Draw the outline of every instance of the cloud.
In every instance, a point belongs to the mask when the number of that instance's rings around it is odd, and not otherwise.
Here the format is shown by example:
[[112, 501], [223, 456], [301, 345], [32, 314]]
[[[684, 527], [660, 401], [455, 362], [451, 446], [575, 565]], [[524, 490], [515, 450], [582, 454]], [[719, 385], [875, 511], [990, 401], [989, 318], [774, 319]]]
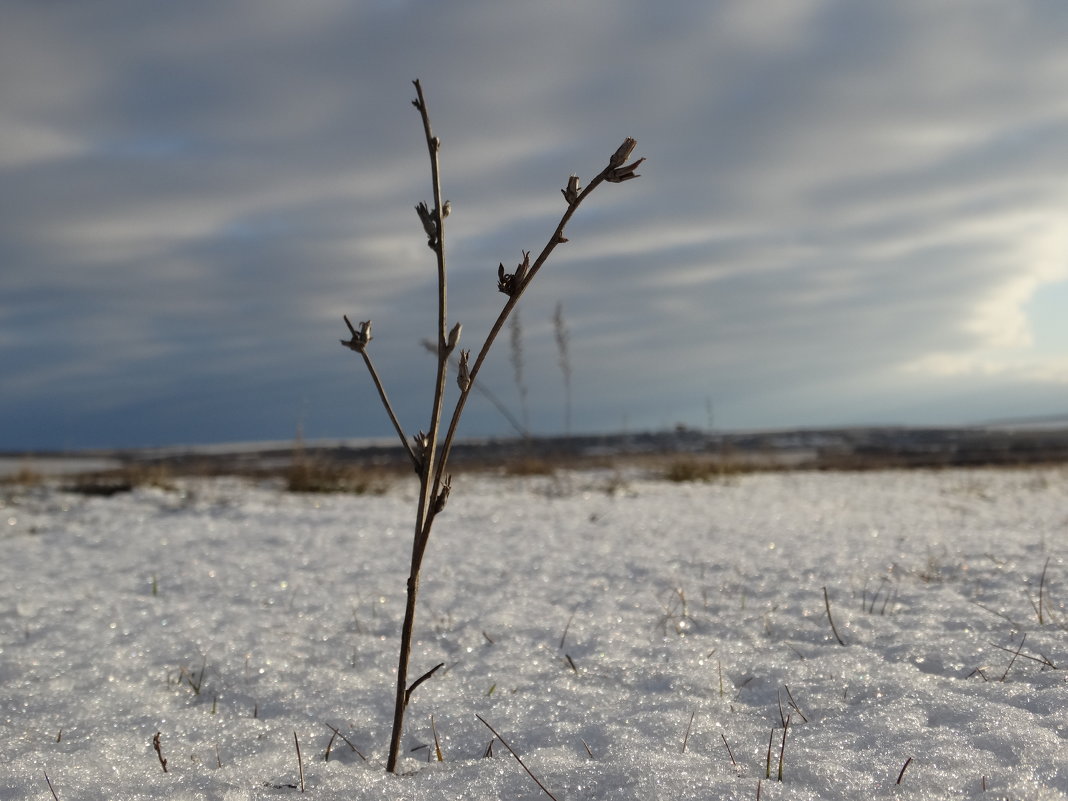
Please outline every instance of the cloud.
[[[658, 425], [705, 412], [705, 397], [716, 396], [722, 424], [787, 425], [907, 411], [917, 421], [955, 412], [963, 422], [979, 413], [943, 382], [997, 382], [1006, 417], [1046, 408], [1063, 380], [1064, 354], [1036, 335], [1033, 304], [1066, 276], [1068, 100], [1062, 89], [1068, 14], [1048, 2], [859, 4], [841, 1], [692, 4], [545, 4], [344, 2], [135, 5], [116, 1], [73, 7], [18, 3], [7, 14], [0, 72], [6, 112], [0, 126], [0, 255], [4, 262], [0, 347], [8, 372], [0, 413], [26, 427], [41, 408], [66, 420], [62, 441], [107, 442], [211, 436], [287, 436], [302, 407], [310, 434], [377, 434], [387, 429], [380, 414], [351, 418], [352, 400], [374, 405], [374, 392], [334, 342], [345, 333], [340, 315], [376, 320], [376, 356], [407, 421], [424, 417], [421, 340], [432, 325], [435, 272], [412, 206], [430, 198], [427, 155], [409, 79], [422, 77], [441, 148], [444, 190], [454, 207], [448, 234], [452, 309], [470, 340], [487, 329], [501, 305], [494, 272], [541, 248], [565, 208], [559, 190], [572, 172], [589, 182], [624, 136], [635, 136], [646, 161], [639, 181], [599, 189], [569, 224], [569, 235], [523, 303], [534, 424], [560, 427], [561, 390], [549, 319], [558, 299], [565, 303], [575, 363], [576, 427]], [[483, 374], [503, 396], [513, 388], [503, 351]], [[470, 434], [507, 431], [490, 409], [472, 416]], [[8, 427], [0, 443], [26, 441]]]

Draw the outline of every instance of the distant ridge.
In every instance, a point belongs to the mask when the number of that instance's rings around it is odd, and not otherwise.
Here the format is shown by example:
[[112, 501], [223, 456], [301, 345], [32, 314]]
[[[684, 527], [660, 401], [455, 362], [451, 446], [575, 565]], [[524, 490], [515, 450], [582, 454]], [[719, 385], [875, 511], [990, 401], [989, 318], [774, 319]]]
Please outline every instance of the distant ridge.
[[985, 421], [976, 425], [975, 427], [993, 429], [1047, 429], [1052, 430], [1068, 428], [1068, 413], [1058, 415], [1008, 418], [1002, 418]]

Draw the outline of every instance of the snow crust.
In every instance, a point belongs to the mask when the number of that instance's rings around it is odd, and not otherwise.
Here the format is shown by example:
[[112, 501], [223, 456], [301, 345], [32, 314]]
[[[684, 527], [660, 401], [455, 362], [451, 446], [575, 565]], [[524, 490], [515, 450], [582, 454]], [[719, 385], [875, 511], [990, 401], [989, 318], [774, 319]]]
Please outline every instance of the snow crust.
[[[45, 773], [62, 801], [159, 799], [240, 801], [292, 796], [300, 790], [294, 731], [301, 746], [306, 793], [316, 799], [531, 799], [545, 797], [503, 746], [475, 716], [486, 718], [558, 799], [729, 799], [771, 799], [1068, 799], [1068, 575], [1068, 470], [1030, 470], [756, 474], [713, 483], [677, 485], [609, 472], [528, 479], [459, 476], [430, 543], [423, 575], [412, 675], [446, 665], [415, 691], [409, 708], [402, 776], [384, 773], [416, 485], [399, 483], [381, 496], [301, 496], [234, 479], [198, 480], [106, 498], [83, 498], [51, 488], [5, 489], [0, 522], [0, 799], [51, 798]], [[840, 637], [839, 645], [828, 621], [823, 588]], [[152, 746], [157, 731], [167, 773]], [[444, 762], [433, 760], [436, 728]]]

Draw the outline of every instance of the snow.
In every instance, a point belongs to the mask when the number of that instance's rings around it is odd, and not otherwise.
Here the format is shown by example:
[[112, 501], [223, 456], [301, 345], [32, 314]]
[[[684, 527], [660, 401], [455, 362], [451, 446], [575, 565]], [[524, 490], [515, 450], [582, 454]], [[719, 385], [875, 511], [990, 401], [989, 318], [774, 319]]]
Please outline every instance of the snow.
[[[1068, 469], [756, 474], [705, 484], [676, 484], [613, 472], [561, 474], [554, 478], [456, 477], [449, 506], [437, 522], [424, 567], [412, 676], [443, 662], [445, 667], [415, 691], [407, 717], [402, 776], [384, 773], [416, 485], [397, 482], [382, 496], [298, 495], [236, 479], [193, 480], [101, 499], [66, 494], [54, 487], [4, 488], [0, 496], [0, 799], [51, 798], [45, 773], [62, 801], [282, 798], [300, 793], [294, 733], [300, 743], [306, 793], [316, 799], [531, 799], [547, 797], [501, 744], [475, 716], [485, 717], [557, 799], [750, 799], [802, 799], [1067, 799], [1068, 791], [1068, 633], [1065, 533], [1068, 528]], [[433, 762], [434, 720], [444, 760]], [[839, 635], [839, 645], [828, 621], [824, 588]], [[358, 755], [327, 727], [336, 727], [367, 759]], [[157, 731], [166, 774], [152, 745]]]

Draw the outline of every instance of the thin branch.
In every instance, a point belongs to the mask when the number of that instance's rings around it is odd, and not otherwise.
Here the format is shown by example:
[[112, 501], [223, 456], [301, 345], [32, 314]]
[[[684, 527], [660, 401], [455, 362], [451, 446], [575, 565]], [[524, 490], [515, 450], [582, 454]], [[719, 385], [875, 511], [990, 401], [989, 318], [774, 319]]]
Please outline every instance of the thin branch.
[[484, 718], [476, 714], [476, 717], [485, 725], [513, 756], [525, 771], [544, 793], [550, 797], [554, 801], [559, 801], [530, 770], [525, 764], [518, 754]]
[[[568, 205], [550, 238], [536, 259], [510, 293], [507, 301], [496, 319], [469, 372], [471, 385], [473, 385], [492, 345], [508, 317], [524, 292], [543, 265], [558, 245], [568, 241], [564, 234], [566, 226], [582, 202], [604, 181], [618, 182], [637, 176], [633, 170], [642, 160], [628, 166], [622, 164], [629, 156], [635, 145], [635, 140], [628, 138], [612, 156], [607, 167], [603, 170], [580, 193], [570, 182], [565, 195]], [[444, 465], [449, 456], [460, 418], [470, 393], [470, 387], [460, 392], [452, 415], [442, 449], [442, 457], [435, 476], [435, 485], [441, 481]]]
[[370, 338], [370, 322], [368, 321], [361, 326], [362, 334], [353, 326], [347, 315], [343, 315], [344, 320], [352, 333], [353, 339], [346, 341], [342, 339], [341, 344], [357, 352], [362, 356], [380, 397], [382, 403], [399, 437], [409, 456], [416, 471], [420, 471], [420, 463], [407, 438], [394, 411], [380, 378], [366, 349], [367, 342]]
[[404, 701], [406, 707], [410, 700], [411, 695], [418, 686], [433, 676], [439, 669], [443, 667], [445, 663], [439, 663], [433, 668], [414, 681], [406, 690]]
[[168, 760], [163, 757], [160, 742], [161, 732], [157, 731], [154, 736], [152, 741], [153, 747], [156, 752], [164, 774], [168, 772], [167, 761]]

